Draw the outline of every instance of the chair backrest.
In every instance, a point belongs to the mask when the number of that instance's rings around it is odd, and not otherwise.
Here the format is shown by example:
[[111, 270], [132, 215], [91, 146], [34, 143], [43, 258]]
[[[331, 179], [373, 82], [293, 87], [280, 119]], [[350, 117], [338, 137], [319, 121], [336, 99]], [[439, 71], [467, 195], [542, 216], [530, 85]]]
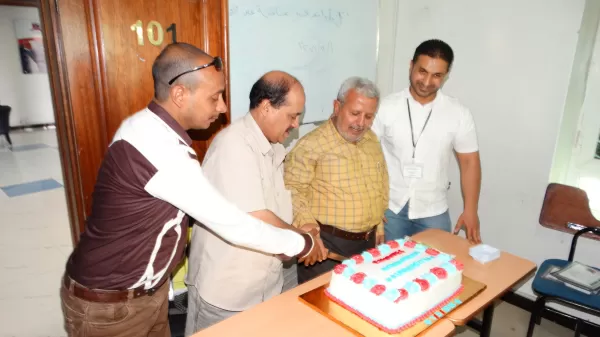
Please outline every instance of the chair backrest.
[[9, 119], [11, 108], [12, 107], [8, 106], [0, 105], [0, 134], [3, 134], [8, 133], [10, 127], [9, 124]]
[[[600, 221], [594, 217], [590, 209], [589, 200], [585, 191], [576, 187], [554, 183], [550, 183], [547, 188], [539, 220], [540, 224], [545, 227], [564, 232], [573, 233], [577, 232], [577, 228], [570, 228], [569, 223], [581, 225], [587, 227], [600, 227]], [[600, 240], [599, 236], [588, 233], [583, 236], [596, 240]]]

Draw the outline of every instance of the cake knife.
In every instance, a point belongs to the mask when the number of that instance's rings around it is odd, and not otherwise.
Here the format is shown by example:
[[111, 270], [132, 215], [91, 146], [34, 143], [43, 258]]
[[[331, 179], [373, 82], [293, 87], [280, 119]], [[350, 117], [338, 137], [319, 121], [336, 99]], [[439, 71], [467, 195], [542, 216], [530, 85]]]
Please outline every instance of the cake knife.
[[348, 259], [348, 258], [336, 253], [329, 251], [327, 257], [329, 259], [331, 259], [339, 262], [343, 262], [343, 261]]

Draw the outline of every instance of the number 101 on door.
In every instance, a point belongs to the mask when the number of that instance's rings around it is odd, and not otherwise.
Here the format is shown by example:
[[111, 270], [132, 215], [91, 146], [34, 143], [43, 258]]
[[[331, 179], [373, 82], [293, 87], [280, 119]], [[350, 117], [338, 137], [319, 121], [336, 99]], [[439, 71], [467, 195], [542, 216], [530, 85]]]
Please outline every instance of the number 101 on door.
[[[160, 23], [153, 20], [147, 23], [146, 29], [146, 33], [148, 41], [153, 45], [158, 46], [162, 45], [163, 43], [165, 31]], [[136, 33], [138, 45], [143, 46], [145, 38], [144, 37], [144, 29], [142, 20], [138, 20], [130, 26], [130, 29]], [[166, 34], [171, 33], [171, 38], [173, 43], [177, 42], [176, 35], [176, 24], [172, 23], [171, 25], [166, 28]]]

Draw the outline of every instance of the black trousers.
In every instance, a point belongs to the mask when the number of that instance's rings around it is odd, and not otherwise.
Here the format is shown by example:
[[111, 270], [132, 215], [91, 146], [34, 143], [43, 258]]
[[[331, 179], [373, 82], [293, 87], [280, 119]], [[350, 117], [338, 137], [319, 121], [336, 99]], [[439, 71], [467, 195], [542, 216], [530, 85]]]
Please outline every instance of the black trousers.
[[[353, 255], [359, 254], [368, 249], [376, 247], [376, 231], [374, 231], [368, 241], [364, 240], [357, 241], [340, 238], [331, 234], [321, 231], [320, 236], [326, 248], [333, 252], [349, 258]], [[305, 266], [302, 264], [298, 264], [297, 270], [298, 276], [298, 284], [301, 284], [332, 270], [339, 262], [329, 259], [322, 261], [310, 266]]]

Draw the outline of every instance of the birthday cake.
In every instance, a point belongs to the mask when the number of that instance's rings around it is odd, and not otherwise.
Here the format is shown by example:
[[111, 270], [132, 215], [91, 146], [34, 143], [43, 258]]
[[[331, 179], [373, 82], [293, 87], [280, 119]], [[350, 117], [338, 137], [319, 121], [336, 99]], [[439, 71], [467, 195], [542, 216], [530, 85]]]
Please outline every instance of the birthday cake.
[[421, 321], [431, 324], [430, 316], [438, 319], [455, 307], [460, 301], [456, 298], [462, 290], [462, 273], [463, 265], [452, 256], [407, 238], [393, 240], [348, 259], [335, 267], [329, 287], [325, 291], [330, 299], [388, 333], [397, 333], [413, 326]]

